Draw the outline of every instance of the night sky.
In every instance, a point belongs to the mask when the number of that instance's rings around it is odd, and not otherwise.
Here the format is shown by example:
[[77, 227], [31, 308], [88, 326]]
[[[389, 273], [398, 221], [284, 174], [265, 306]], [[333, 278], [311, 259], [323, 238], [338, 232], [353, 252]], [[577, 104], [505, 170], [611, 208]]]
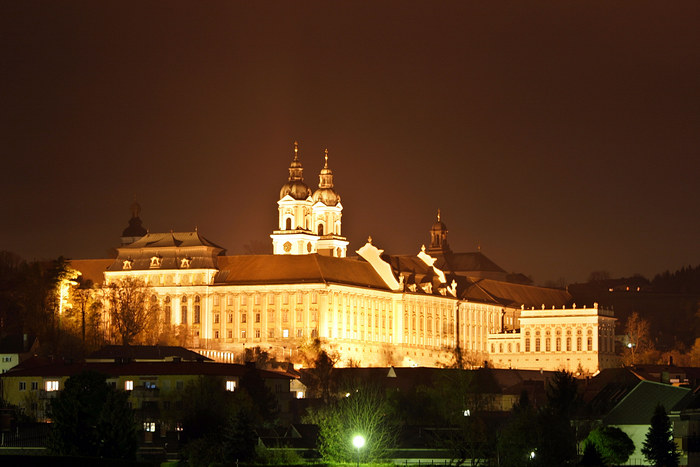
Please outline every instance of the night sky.
[[298, 139], [306, 182], [315, 189], [325, 147], [343, 205], [343, 229], [353, 252], [371, 235], [376, 245], [394, 254], [417, 253], [440, 207], [453, 251], [481, 251], [506, 270], [527, 273], [539, 284], [549, 280], [584, 281], [593, 270], [607, 270], [615, 277], [640, 273], [648, 276], [700, 262], [700, 1], [552, 2], [333, 2], [122, 2], [3, 2], [0, 6], [0, 149], [2, 156], [0, 247], [28, 259], [105, 257], [127, 225], [134, 197], [141, 203], [143, 224], [153, 232], [194, 230], [238, 255], [259, 241], [271, 247], [269, 235], [276, 226], [279, 189], [287, 179], [294, 141]]

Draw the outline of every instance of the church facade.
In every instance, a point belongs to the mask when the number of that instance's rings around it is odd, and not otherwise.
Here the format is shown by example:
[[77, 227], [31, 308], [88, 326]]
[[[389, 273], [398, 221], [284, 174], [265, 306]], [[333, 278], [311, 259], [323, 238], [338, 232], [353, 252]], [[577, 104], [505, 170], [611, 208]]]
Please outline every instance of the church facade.
[[[185, 330], [191, 338], [191, 347], [214, 359], [226, 360], [248, 348], [258, 347], [282, 359], [294, 359], [301, 345], [318, 337], [324, 348], [340, 356], [340, 365], [385, 366], [444, 366], [453, 364], [459, 354], [474, 366], [488, 361], [495, 366], [546, 370], [564, 368], [591, 373], [616, 364], [614, 356], [614, 317], [607, 311], [589, 307], [584, 318], [565, 291], [535, 287], [515, 280], [480, 252], [452, 253], [447, 241], [447, 228], [439, 217], [431, 229], [429, 248], [422, 247], [417, 255], [390, 256], [369, 241], [352, 255], [348, 255], [348, 241], [342, 235], [342, 204], [335, 188], [326, 150], [317, 190], [311, 190], [305, 182], [296, 142], [288, 178], [279, 193], [277, 227], [271, 234], [273, 254], [226, 256], [224, 248], [206, 239], [198, 232], [143, 233], [138, 207], [132, 207], [132, 216], [114, 260], [73, 260], [74, 269], [94, 272], [96, 281], [108, 284], [127, 277], [142, 279], [151, 288], [165, 324]], [[571, 345], [567, 345], [566, 332], [571, 332]]]

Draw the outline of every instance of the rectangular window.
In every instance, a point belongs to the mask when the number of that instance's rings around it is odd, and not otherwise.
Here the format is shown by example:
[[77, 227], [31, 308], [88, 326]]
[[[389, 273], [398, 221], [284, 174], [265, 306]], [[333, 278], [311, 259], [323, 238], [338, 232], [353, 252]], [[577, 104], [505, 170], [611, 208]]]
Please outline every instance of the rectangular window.
[[218, 313], [214, 315], [214, 323], [217, 324], [220, 322], [220, 316]]
[[268, 338], [274, 338], [274, 329], [268, 329]]
[[260, 305], [261, 301], [261, 298], [259, 294], [255, 294], [254, 297], [254, 305]]
[[527, 338], [525, 340], [525, 352], [530, 352], [530, 340], [531, 339]]
[[33, 392], [34, 391], [38, 390], [38, 382], [36, 381], [32, 381], [30, 384], [30, 388]]
[[289, 295], [285, 293], [286, 294], [282, 294], [282, 304], [287, 305], [289, 302]]
[[247, 296], [245, 295], [241, 295], [240, 298], [240, 303], [242, 306], [246, 306], [247, 304]]
[[256, 329], [255, 332], [255, 338], [259, 338], [261, 337], [261, 333], [260, 329]]
[[227, 380], [226, 383], [226, 390], [231, 392], [235, 391], [236, 387], [236, 381], [232, 380]]
[[274, 305], [275, 301], [275, 297], [273, 294], [269, 294], [267, 297], [267, 301], [268, 305]]
[[134, 384], [133, 380], [129, 380], [125, 381], [125, 390], [128, 391], [132, 391], [134, 386]]
[[288, 311], [283, 311], [282, 314], [282, 322], [287, 323], [288, 321]]
[[227, 295], [226, 300], [226, 305], [228, 306], [232, 306], [233, 304], [233, 296], [231, 295]]
[[194, 310], [193, 324], [199, 324], [200, 322], [200, 307], [199, 305], [195, 305]]
[[289, 336], [289, 330], [287, 329], [283, 329], [282, 333], [284, 338], [288, 338]]
[[303, 337], [303, 330], [301, 329], [297, 329], [296, 332], [296, 336], [299, 337]]
[[317, 294], [316, 292], [312, 292], [311, 297], [311, 303], [316, 304], [318, 299]]
[[545, 344], [546, 350], [547, 352], [551, 351], [551, 340], [550, 338], [546, 338], [545, 340]]
[[297, 310], [296, 315], [296, 320], [297, 322], [301, 322], [302, 320], [302, 312], [301, 310]]
[[45, 382], [45, 390], [48, 392], [54, 391], [58, 391], [59, 389], [59, 381], [57, 380], [48, 380], [46, 381]]
[[561, 351], [561, 339], [562, 338], [558, 337], [556, 339], [556, 351]]
[[592, 337], [588, 337], [587, 340], [587, 349], [588, 351], [592, 351], [593, 349], [593, 344]]
[[535, 352], [540, 352], [541, 348], [540, 345], [540, 338], [536, 338], [535, 341]]
[[157, 389], [157, 385], [155, 381], [147, 381], [145, 382], [144, 383], [144, 387], [147, 389]]
[[246, 338], [246, 330], [242, 330], [241, 333], [241, 338], [244, 339]]
[[571, 337], [567, 337], [566, 340], [566, 349], [567, 351], [571, 351]]
[[232, 330], [228, 330], [228, 332], [227, 336], [229, 339], [232, 338]]
[[176, 389], [178, 390], [182, 390], [184, 387], [184, 382], [182, 381], [176, 381]]
[[219, 332], [218, 330], [213, 333], [215, 334], [214, 337], [215, 339], [219, 339]]
[[241, 323], [246, 323], [247, 317], [246, 313], [242, 313], [241, 316]]
[[149, 432], [155, 432], [156, 423], [154, 422], [145, 422], [143, 423], [144, 431]]
[[233, 321], [233, 315], [232, 313], [228, 313], [228, 323], [232, 323]]
[[26, 390], [26, 382], [22, 381], [20, 381], [19, 384], [19, 390], [22, 391]]
[[256, 313], [255, 316], [255, 323], [260, 323], [261, 319], [261, 315], [260, 313]]
[[187, 324], [187, 305], [185, 304], [186, 305], [181, 305], [181, 324]]
[[213, 305], [215, 306], [219, 306], [220, 302], [220, 298], [219, 295], [214, 295], [213, 298]]

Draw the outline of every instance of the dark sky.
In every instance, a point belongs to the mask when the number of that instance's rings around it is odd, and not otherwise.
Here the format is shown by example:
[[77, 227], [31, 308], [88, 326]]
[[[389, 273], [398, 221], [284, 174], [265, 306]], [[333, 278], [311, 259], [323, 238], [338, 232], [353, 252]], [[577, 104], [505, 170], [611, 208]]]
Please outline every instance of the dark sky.
[[353, 252], [371, 235], [375, 244], [393, 254], [417, 253], [440, 207], [454, 251], [482, 251], [506, 270], [527, 273], [539, 284], [549, 280], [584, 281], [593, 270], [608, 270], [613, 276], [648, 275], [700, 262], [700, 2], [575, 2], [555, 0], [548, 2], [214, 2], [3, 2], [0, 7], [0, 143], [2, 162], [0, 247], [28, 259], [104, 257], [127, 225], [134, 196], [141, 203], [143, 224], [152, 231], [194, 230], [236, 254], [255, 241], [267, 242], [276, 223], [279, 188], [287, 179], [294, 139], [299, 140], [306, 181], [315, 189], [326, 147], [344, 208], [343, 227]]

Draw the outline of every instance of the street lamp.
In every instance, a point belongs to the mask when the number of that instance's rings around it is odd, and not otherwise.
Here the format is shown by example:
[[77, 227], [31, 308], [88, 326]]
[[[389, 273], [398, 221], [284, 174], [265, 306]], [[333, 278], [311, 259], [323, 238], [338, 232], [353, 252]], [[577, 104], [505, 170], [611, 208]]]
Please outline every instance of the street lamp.
[[365, 438], [361, 435], [355, 435], [352, 441], [353, 445], [357, 450], [357, 467], [359, 467], [360, 454], [360, 450], [365, 444]]

